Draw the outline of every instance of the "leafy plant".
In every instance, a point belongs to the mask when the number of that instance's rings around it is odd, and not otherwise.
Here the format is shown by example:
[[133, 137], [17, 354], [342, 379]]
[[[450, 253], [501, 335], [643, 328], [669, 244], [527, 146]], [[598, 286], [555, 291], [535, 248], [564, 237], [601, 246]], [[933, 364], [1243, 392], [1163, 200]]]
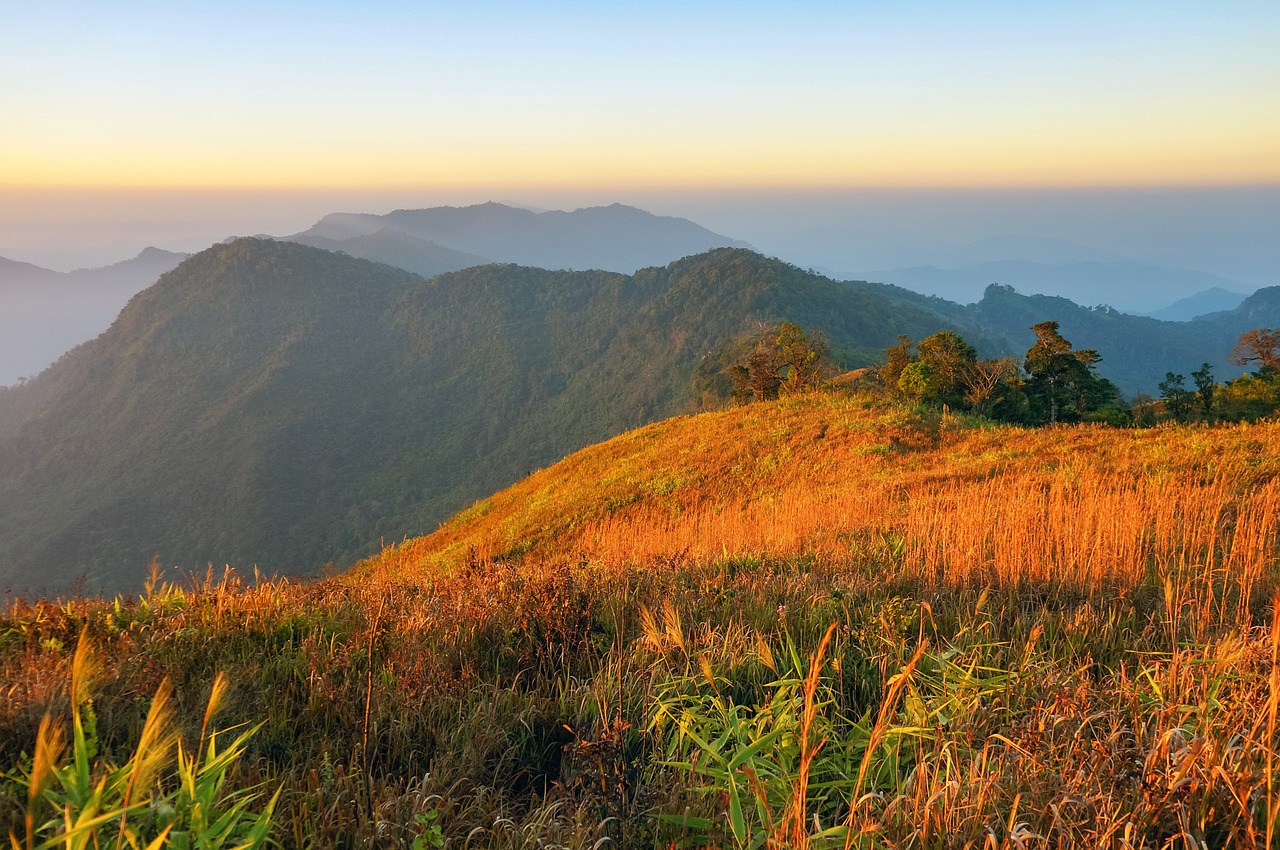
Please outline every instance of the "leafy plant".
[[[757, 657], [780, 678], [764, 686], [764, 697], [757, 706], [735, 701], [724, 688], [732, 682], [715, 675], [707, 656], [700, 656], [700, 675], [672, 678], [655, 702], [651, 728], [660, 734], [672, 730], [664, 766], [700, 778], [704, 792], [713, 795], [736, 848], [792, 846], [845, 847], [850, 831], [848, 818], [868, 779], [888, 791], [904, 782], [911, 757], [903, 757], [902, 743], [927, 734], [927, 727], [890, 724], [899, 696], [920, 661], [923, 645], [898, 675], [891, 679], [876, 720], [848, 718], [841, 710], [827, 656], [835, 626], [829, 627], [805, 666], [789, 633], [779, 659], [762, 637], [757, 639]], [[717, 820], [665, 814], [663, 821], [701, 830], [714, 841]]]
[[[84, 634], [80, 639], [72, 664], [70, 685], [71, 743], [70, 757], [64, 760], [64, 731], [47, 713], [40, 725], [29, 769], [6, 777], [14, 785], [26, 789], [25, 842], [26, 850], [61, 848], [174, 848], [178, 850], [210, 850], [231, 846], [248, 850], [268, 846], [271, 819], [280, 791], [258, 812], [252, 810], [260, 796], [257, 787], [228, 792], [226, 782], [258, 726], [242, 732], [229, 746], [219, 748], [219, 737], [231, 730], [213, 730], [209, 725], [227, 690], [227, 679], [220, 674], [214, 682], [196, 752], [186, 753], [173, 726], [172, 685], [165, 679], [154, 695], [136, 749], [121, 766], [100, 758], [96, 718], [89, 694], [100, 667], [90, 639]], [[24, 846], [13, 833], [9, 838], [14, 849]]]

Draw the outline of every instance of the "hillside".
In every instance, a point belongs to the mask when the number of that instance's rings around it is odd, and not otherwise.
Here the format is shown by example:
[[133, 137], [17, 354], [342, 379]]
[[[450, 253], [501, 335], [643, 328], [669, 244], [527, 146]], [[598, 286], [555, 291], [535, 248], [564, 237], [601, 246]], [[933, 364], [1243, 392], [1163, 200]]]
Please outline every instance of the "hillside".
[[1228, 515], [1237, 533], [1235, 543], [1267, 573], [1280, 564], [1280, 422], [1244, 428], [1150, 429], [976, 427], [962, 418], [875, 406], [860, 398], [834, 395], [804, 397], [661, 421], [583, 450], [473, 505], [427, 536], [407, 543], [357, 568], [356, 576], [383, 574], [390, 579], [451, 572], [475, 560], [518, 563], [580, 557], [603, 566], [658, 565], [673, 557], [707, 564], [732, 559], [812, 557], [838, 561], [852, 553], [898, 547], [895, 557], [924, 575], [1012, 584], [1029, 580], [1092, 588], [1108, 582], [1141, 583], [1153, 561], [1237, 556], [1202, 548], [1225, 532]]
[[33, 377], [75, 346], [95, 337], [108, 327], [131, 297], [154, 282], [160, 275], [176, 266], [185, 255], [149, 248], [132, 259], [101, 268], [83, 269], [63, 273], [0, 258], [0, 386], [15, 384], [20, 378]]
[[[201, 715], [215, 673], [226, 673], [215, 729], [262, 723], [221, 770], [255, 813], [278, 787], [273, 836], [283, 846], [675, 847], [1022, 846], [1100, 847], [1122, 833], [1130, 846], [1264, 846], [1275, 809], [1277, 590], [1280, 585], [1280, 424], [1124, 430], [1080, 426], [1029, 430], [924, 414], [843, 395], [814, 395], [661, 421], [585, 449], [473, 505], [433, 534], [390, 549], [345, 575], [310, 583], [207, 578], [184, 587], [162, 581], [134, 600], [12, 605], [1, 617], [0, 763], [20, 764], [45, 710], [65, 725], [71, 670], [92, 670], [71, 692], [92, 699], [99, 758], [122, 764], [157, 694], [170, 684], [186, 741], [204, 737]], [[22, 834], [25, 788], [0, 796], [0, 829]], [[64, 810], [43, 805], [31, 822], [59, 824]], [[97, 664], [72, 664], [85, 642], [96, 646]]]
[[491, 202], [467, 207], [442, 207], [414, 210], [399, 210], [383, 215], [338, 213], [327, 216], [307, 231], [288, 238], [415, 270], [430, 269], [430, 273], [460, 268], [467, 257], [553, 269], [600, 269], [628, 273], [720, 247], [748, 247], [742, 242], [716, 234], [686, 219], [655, 215], [623, 204], [566, 211], [535, 212]]
[[405, 271], [287, 242], [244, 239], [196, 254], [132, 301], [107, 333], [74, 352], [32, 383], [0, 393], [0, 580], [13, 587], [57, 591], [82, 575], [89, 590], [136, 589], [154, 555], [166, 565], [258, 565], [268, 572], [316, 572], [329, 563], [344, 565], [408, 536], [422, 534], [467, 503], [583, 446], [641, 424], [692, 409], [696, 369], [764, 322], [783, 319], [824, 328], [844, 366], [868, 365], [900, 331], [921, 337], [948, 325], [934, 313], [851, 288], [742, 250], [722, 249], [628, 276], [605, 272], [556, 272], [495, 264], [424, 280]]

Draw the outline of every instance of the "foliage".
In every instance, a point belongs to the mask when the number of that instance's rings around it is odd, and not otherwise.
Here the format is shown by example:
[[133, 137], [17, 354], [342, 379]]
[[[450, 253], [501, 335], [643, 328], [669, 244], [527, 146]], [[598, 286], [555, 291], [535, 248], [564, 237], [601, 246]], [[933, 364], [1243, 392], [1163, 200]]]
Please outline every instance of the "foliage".
[[[1082, 307], [1064, 298], [1038, 295], [1020, 295], [1012, 287], [992, 285], [978, 304], [963, 306], [929, 302], [986, 356], [1013, 355], [1024, 351], [1037, 340], [1026, 328], [1050, 318], [1059, 323], [1059, 332], [1080, 346], [1104, 353], [1106, 359], [1097, 365], [1098, 374], [1112, 381], [1125, 393], [1152, 392], [1170, 369], [1184, 372], [1207, 360], [1220, 373], [1228, 368], [1231, 344], [1241, 333], [1262, 324], [1280, 323], [1280, 287], [1262, 288], [1234, 310], [1208, 315], [1189, 322], [1167, 322], [1145, 317], [1126, 315], [1110, 309]], [[977, 334], [979, 330], [987, 337], [984, 345]]]
[[967, 410], [1000, 420], [1030, 424], [1053, 424], [1060, 421], [1099, 421], [1114, 425], [1128, 425], [1132, 421], [1128, 410], [1121, 403], [1117, 389], [1110, 381], [1096, 376], [1092, 368], [1102, 359], [1094, 350], [1075, 350], [1058, 332], [1056, 322], [1048, 321], [1033, 326], [1038, 341], [1027, 351], [1025, 380], [1021, 364], [1014, 358], [978, 360], [976, 350], [953, 331], [942, 331], [920, 341], [917, 355], [912, 355], [910, 338], [901, 335], [895, 345], [885, 350], [888, 361], [879, 368], [881, 385], [892, 394], [911, 401]]
[[1213, 375], [1210, 364], [1206, 362], [1202, 364], [1200, 368], [1192, 372], [1192, 378], [1196, 387], [1196, 395], [1201, 407], [1201, 413], [1206, 417], [1211, 417], [1213, 410], [1213, 403], [1217, 390], [1217, 383]]
[[1045, 321], [1032, 326], [1038, 340], [1027, 352], [1024, 366], [1028, 375], [1027, 388], [1038, 421], [1051, 423], [1077, 421], [1108, 406], [1118, 406], [1118, 392], [1113, 384], [1094, 375], [1094, 367], [1102, 358], [1095, 349], [1076, 349], [1059, 333], [1057, 321]]
[[1254, 421], [1274, 415], [1280, 408], [1280, 369], [1264, 367], [1253, 373], [1244, 375], [1222, 385], [1217, 395], [1222, 418], [1231, 421]]
[[[80, 636], [71, 666], [70, 703], [72, 733], [70, 759], [63, 763], [64, 732], [48, 713], [42, 718], [29, 767], [4, 777], [11, 787], [25, 790], [25, 847], [146, 847], [203, 850], [233, 846], [245, 849], [267, 847], [278, 791], [257, 814], [252, 810], [259, 796], [255, 787], [226, 791], [227, 775], [235, 768], [256, 729], [244, 731], [228, 745], [219, 747], [219, 736], [227, 734], [209, 725], [227, 688], [226, 678], [215, 679], [195, 753], [187, 754], [173, 729], [172, 685], [164, 679], [153, 697], [134, 752], [119, 766], [98, 759], [100, 745], [97, 716], [89, 696], [99, 669], [98, 655], [87, 633]], [[10, 834], [15, 848], [19, 839]]]
[[951, 331], [941, 331], [918, 342], [918, 357], [902, 369], [896, 386], [908, 397], [918, 401], [926, 401], [952, 405], [961, 403], [964, 399], [967, 370], [976, 364], [976, 351], [955, 333]]
[[1254, 328], [1241, 334], [1230, 355], [1230, 362], [1237, 365], [1248, 365], [1256, 362], [1260, 368], [1280, 368], [1280, 329]]
[[825, 335], [819, 330], [808, 333], [796, 323], [784, 323], [776, 327], [762, 329], [754, 349], [741, 361], [728, 367], [728, 372], [733, 388], [733, 398], [736, 403], [775, 400], [781, 395], [794, 395], [819, 389], [829, 370]]
[[1192, 409], [1196, 395], [1185, 388], [1185, 376], [1169, 372], [1159, 386], [1159, 389], [1167, 411], [1178, 421], [1184, 421]]

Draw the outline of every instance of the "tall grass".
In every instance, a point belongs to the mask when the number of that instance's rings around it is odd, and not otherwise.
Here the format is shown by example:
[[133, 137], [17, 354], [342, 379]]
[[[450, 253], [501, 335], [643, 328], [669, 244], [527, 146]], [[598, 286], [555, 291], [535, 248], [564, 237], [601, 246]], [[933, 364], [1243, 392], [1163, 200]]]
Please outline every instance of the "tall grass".
[[100, 672], [98, 656], [90, 636], [81, 634], [71, 664], [69, 690], [71, 734], [69, 760], [63, 760], [65, 738], [63, 729], [50, 713], [40, 721], [29, 769], [8, 772], [4, 779], [10, 789], [26, 788], [26, 803], [23, 818], [25, 846], [11, 828], [9, 841], [14, 848], [139, 848], [216, 848], [234, 846], [247, 850], [266, 846], [272, 812], [279, 792], [257, 812], [252, 811], [258, 796], [253, 788], [225, 793], [223, 785], [255, 730], [245, 731], [229, 745], [218, 746], [220, 733], [209, 726], [227, 686], [224, 677], [214, 681], [195, 754], [186, 754], [174, 728], [173, 689], [168, 679], [163, 680], [151, 700], [136, 746], [122, 765], [100, 758], [98, 724], [91, 693]]

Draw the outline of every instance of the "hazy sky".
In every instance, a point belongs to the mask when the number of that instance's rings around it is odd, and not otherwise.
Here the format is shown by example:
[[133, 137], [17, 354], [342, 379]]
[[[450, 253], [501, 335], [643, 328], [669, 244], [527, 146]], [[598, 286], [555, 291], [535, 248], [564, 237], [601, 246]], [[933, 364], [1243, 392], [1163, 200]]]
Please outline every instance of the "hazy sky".
[[[803, 190], [854, 191], [892, 187], [970, 189], [1280, 185], [1280, 2], [1254, 2], [718, 2], [268, 2], [45, 2], [6, 8], [0, 46], [0, 255], [26, 247], [34, 260], [80, 234], [80, 246], [176, 241], [179, 236], [148, 237], [145, 224], [194, 234], [280, 230], [341, 206], [371, 210], [495, 199], [544, 203], [668, 201], [677, 215], [697, 200], [756, 190], [759, 198]], [[178, 202], [199, 196], [199, 211]]]

